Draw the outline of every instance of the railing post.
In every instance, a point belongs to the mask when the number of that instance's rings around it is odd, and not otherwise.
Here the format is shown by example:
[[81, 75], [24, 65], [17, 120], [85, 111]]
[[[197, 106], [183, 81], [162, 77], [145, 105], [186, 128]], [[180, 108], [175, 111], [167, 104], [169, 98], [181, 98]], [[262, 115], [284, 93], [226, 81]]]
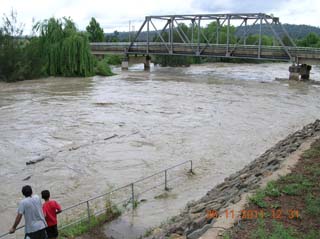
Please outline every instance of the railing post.
[[190, 162], [190, 173], [193, 173], [193, 163], [191, 159]]
[[169, 189], [167, 185], [167, 170], [165, 170], [165, 190], [168, 191]]
[[89, 227], [91, 223], [89, 222], [91, 222], [90, 215], [90, 210], [89, 201], [86, 201], [87, 207], [87, 211], [88, 221]]
[[135, 204], [134, 191], [134, 185], [132, 182], [131, 186], [132, 200], [132, 208], [134, 209], [135, 208]]

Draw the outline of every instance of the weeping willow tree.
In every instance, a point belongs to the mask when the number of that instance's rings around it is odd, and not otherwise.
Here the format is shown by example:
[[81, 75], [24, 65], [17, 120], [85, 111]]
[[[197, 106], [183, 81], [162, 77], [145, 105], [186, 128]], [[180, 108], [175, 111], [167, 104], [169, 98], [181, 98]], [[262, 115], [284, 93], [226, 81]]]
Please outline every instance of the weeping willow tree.
[[53, 76], [83, 76], [85, 77], [94, 75], [94, 60], [90, 51], [88, 37], [83, 33], [78, 32], [73, 21], [68, 18], [58, 19], [52, 18], [39, 23], [36, 27], [40, 33], [40, 39], [41, 51], [46, 60], [46, 66], [47, 74]]

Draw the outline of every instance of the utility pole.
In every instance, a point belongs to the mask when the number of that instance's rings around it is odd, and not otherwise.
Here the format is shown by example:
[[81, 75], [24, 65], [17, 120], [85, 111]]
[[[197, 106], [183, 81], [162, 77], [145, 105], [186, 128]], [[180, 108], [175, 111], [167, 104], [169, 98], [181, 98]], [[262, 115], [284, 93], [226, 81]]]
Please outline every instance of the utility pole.
[[131, 20], [129, 20], [129, 42], [131, 42]]

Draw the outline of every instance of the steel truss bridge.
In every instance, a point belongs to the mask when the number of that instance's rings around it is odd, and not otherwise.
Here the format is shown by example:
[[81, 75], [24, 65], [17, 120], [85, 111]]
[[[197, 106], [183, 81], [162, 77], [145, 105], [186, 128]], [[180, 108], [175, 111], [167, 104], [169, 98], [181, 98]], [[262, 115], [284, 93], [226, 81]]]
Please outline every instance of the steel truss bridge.
[[[293, 66], [289, 69], [290, 73], [297, 73], [301, 75], [309, 75], [311, 67], [305, 65], [320, 64], [320, 49], [316, 48], [302, 48], [297, 46], [279, 20], [279, 18], [263, 13], [238, 13], [236, 14], [210, 14], [188, 15], [178, 15], [146, 16], [144, 21], [140, 28], [136, 33], [131, 42], [111, 43], [91, 43], [91, 49], [93, 54], [100, 55], [115, 53], [124, 55], [127, 60], [132, 56], [146, 56], [150, 59], [149, 55], [172, 55], [227, 58], [254, 59], [259, 60], [268, 60], [292, 62]], [[273, 46], [269, 46], [263, 45], [263, 29], [267, 29], [272, 33], [273, 39]], [[251, 45], [247, 44], [248, 37], [252, 34], [253, 29], [258, 26], [259, 31], [257, 43]], [[208, 23], [216, 22], [216, 26], [209, 34], [204, 32], [204, 28]], [[226, 33], [225, 40], [221, 43], [222, 32], [221, 27], [226, 27]], [[238, 26], [236, 32], [231, 32], [232, 25]], [[288, 46], [283, 40], [285, 37], [287, 40]], [[231, 37], [236, 35], [236, 41]]]

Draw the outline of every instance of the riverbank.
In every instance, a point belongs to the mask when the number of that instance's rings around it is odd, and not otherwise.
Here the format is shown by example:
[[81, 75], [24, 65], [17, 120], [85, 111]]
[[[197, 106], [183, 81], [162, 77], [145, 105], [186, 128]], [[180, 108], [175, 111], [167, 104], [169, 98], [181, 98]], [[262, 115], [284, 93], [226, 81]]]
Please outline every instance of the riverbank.
[[213, 227], [218, 227], [216, 224], [220, 217], [234, 217], [228, 209], [240, 202], [245, 194], [253, 192], [259, 188], [264, 179], [270, 176], [284, 166], [287, 161], [288, 157], [296, 151], [308, 146], [315, 138], [319, 136], [320, 128], [320, 120], [316, 120], [315, 122], [307, 125], [300, 130], [288, 136], [283, 140], [279, 141], [275, 146], [269, 149], [263, 154], [241, 170], [226, 178], [223, 183], [219, 184], [211, 190], [203, 197], [200, 200], [188, 203], [186, 207], [179, 215], [172, 218], [166, 223], [159, 227], [154, 229], [148, 233], [147, 238], [198, 238], [204, 234], [207, 230]]
[[[311, 146], [311, 148], [307, 150], [302, 154], [297, 163], [293, 168], [291, 173], [278, 179], [278, 180], [269, 182], [265, 188], [259, 191], [250, 198], [250, 202], [243, 210], [239, 218], [239, 222], [221, 236], [216, 238], [232, 239], [243, 238], [285, 238], [296, 239], [300, 238], [311, 239], [318, 239], [320, 234], [320, 220], [319, 216], [320, 212], [320, 186], [319, 182], [320, 172], [320, 139], [318, 138]], [[203, 239], [208, 238], [214, 237], [203, 237]]]

